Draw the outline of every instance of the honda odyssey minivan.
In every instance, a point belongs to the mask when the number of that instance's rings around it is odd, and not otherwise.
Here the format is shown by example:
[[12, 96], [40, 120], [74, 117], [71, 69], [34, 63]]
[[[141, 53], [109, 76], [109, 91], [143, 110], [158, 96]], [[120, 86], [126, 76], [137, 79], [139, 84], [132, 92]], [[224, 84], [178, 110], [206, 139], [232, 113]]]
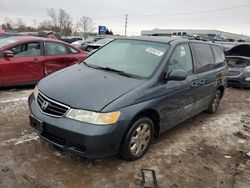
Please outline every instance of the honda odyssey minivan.
[[61, 149], [87, 158], [101, 158], [114, 155], [119, 153], [125, 160], [135, 160], [141, 157], [146, 153], [153, 138], [158, 137], [161, 133], [203, 111], [215, 113], [226, 88], [228, 70], [223, 51], [217, 44], [180, 38], [156, 37], [132, 37], [114, 40], [89, 56], [82, 62], [57, 72], [40, 81], [29, 98], [30, 114], [30, 122], [39, 136]]

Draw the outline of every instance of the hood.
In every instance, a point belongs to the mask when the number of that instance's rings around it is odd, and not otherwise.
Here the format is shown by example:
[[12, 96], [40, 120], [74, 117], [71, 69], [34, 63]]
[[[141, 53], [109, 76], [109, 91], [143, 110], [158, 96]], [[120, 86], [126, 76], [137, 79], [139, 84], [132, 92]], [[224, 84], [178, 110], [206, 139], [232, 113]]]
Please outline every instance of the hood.
[[250, 58], [250, 44], [241, 44], [237, 45], [227, 50], [225, 53], [227, 57], [238, 57], [236, 56], [241, 57]]
[[74, 108], [78, 108], [83, 109], [94, 111], [100, 111], [106, 106], [123, 95], [127, 93], [144, 82], [143, 80], [132, 78], [127, 77], [110, 72], [95, 69], [88, 67], [81, 63], [62, 70], [47, 77], [38, 83], [38, 87], [41, 92], [48, 97], [54, 100], [70, 106]]

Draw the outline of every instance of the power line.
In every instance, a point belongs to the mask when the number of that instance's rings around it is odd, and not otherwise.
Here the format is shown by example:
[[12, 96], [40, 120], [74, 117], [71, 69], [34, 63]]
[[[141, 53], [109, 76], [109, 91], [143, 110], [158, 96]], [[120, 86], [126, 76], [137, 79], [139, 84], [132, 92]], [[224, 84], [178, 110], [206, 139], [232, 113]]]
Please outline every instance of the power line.
[[[161, 14], [157, 15], [151, 14], [145, 15], [147, 14], [135, 15], [137, 14], [133, 15], [128, 15], [131, 17], [138, 17], [161, 16], [168, 16], [183, 15], [198, 14], [209, 13], [222, 11], [227, 10], [235, 9], [239, 8], [246, 7], [250, 6], [250, 3], [245, 3], [247, 4], [243, 4], [235, 6], [221, 8], [215, 9], [203, 10], [199, 11], [187, 12], [173, 13], [165, 14]], [[114, 16], [98, 17], [90, 17], [93, 19], [105, 19], [116, 18], [120, 18], [124, 16], [120, 15], [112, 15]]]
[[214, 9], [205, 10], [197, 11], [189, 12], [175, 13], [154, 15], [153, 14], [149, 15], [131, 15], [129, 16], [138, 17], [153, 16], [168, 16], [183, 15], [199, 14], [208, 13], [217, 12], [227, 10], [235, 9], [239, 8], [246, 7], [250, 6], [250, 3], [246, 3], [248, 4], [245, 4], [234, 6], [222, 8]]
[[117, 18], [121, 18], [123, 16], [121, 15], [117, 16], [119, 15], [115, 16], [111, 16], [103, 17], [92, 17], [92, 19], [104, 19]]

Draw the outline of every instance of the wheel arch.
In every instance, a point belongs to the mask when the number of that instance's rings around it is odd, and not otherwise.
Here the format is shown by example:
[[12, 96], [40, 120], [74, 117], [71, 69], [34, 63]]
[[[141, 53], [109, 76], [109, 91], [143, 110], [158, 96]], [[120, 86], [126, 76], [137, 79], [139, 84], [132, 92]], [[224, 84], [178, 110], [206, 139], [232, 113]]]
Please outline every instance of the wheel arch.
[[139, 111], [132, 119], [130, 122], [130, 125], [128, 130], [130, 129], [133, 123], [137, 120], [142, 117], [148, 117], [153, 122], [154, 126], [154, 136], [157, 137], [159, 136], [160, 130], [160, 116], [157, 110], [153, 109], [146, 109]]
[[222, 96], [220, 97], [223, 97], [225, 91], [225, 87], [222, 85], [221, 85], [216, 89], [219, 90], [221, 92]]

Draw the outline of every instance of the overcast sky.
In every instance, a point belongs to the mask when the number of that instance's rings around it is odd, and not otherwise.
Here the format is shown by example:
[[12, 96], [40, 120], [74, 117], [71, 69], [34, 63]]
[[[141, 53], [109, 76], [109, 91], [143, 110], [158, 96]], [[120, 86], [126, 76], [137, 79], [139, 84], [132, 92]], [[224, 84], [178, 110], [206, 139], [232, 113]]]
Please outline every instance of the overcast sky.
[[10, 18], [14, 21], [18, 18], [22, 18], [22, 20], [30, 25], [34, 25], [34, 21], [35, 19], [37, 24], [43, 20], [49, 19], [47, 13], [47, 8], [64, 9], [73, 17], [74, 23], [82, 16], [87, 16], [92, 18], [96, 27], [99, 25], [104, 25], [113, 30], [113, 33], [124, 34], [124, 28], [125, 14], [128, 14], [128, 35], [139, 35], [141, 30], [158, 28], [165, 29], [214, 29], [250, 35], [250, 0], [179, 0], [175, 1], [165, 0], [125, 0], [121, 1], [117, 0], [66, 0], [0, 0], [0, 24], [6, 16]]

